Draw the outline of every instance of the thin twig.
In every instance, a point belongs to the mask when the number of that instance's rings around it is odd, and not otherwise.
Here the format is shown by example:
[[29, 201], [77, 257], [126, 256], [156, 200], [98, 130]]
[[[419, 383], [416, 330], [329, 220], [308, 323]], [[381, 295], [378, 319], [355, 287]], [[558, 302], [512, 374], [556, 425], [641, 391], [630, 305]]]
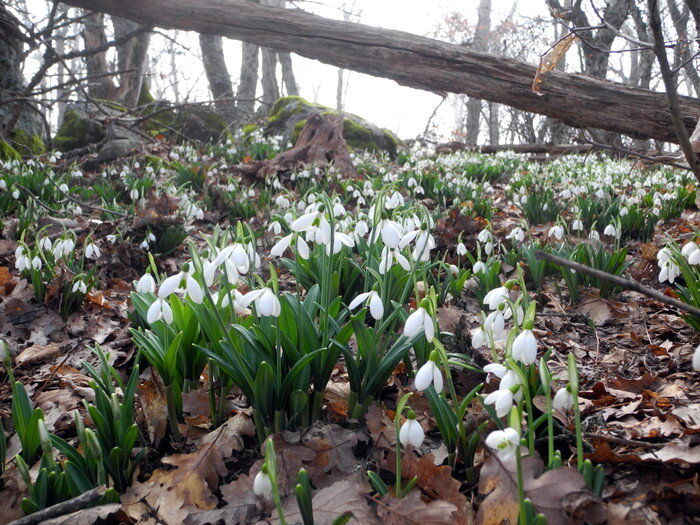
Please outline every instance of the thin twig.
[[670, 166], [688, 171], [692, 171], [689, 166], [669, 161], [659, 157], [655, 157], [643, 154], [636, 151], [617, 146], [604, 144], [587, 139], [575, 139], [576, 142], [585, 144], [589, 144], [595, 147], [625, 154], [653, 162]]
[[617, 285], [640, 293], [658, 301], [669, 305], [689, 313], [700, 318], [700, 309], [663, 294], [656, 290], [647, 287], [635, 280], [623, 278], [555, 255], [538, 250], [535, 255], [538, 260], [544, 260], [576, 271]]
[[74, 498], [46, 508], [12, 522], [8, 525], [32, 525], [37, 524], [49, 519], [65, 515], [84, 508], [91, 503], [95, 502], [105, 494], [106, 490], [106, 486], [101, 486], [90, 490]]

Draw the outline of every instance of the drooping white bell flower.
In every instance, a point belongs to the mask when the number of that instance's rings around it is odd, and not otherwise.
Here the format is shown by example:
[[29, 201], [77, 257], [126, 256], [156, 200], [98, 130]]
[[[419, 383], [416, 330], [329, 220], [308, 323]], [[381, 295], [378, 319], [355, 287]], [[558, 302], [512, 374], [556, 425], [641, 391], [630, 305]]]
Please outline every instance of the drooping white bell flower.
[[407, 420], [403, 424], [400, 429], [399, 435], [399, 439], [402, 446], [406, 447], [410, 445], [417, 450], [422, 445], [425, 435], [421, 426], [415, 418], [415, 414], [411, 411], [409, 411]]
[[613, 237], [617, 237], [618, 233], [614, 225], [612, 224], [608, 224], [605, 228], [602, 234]]
[[478, 261], [473, 265], [472, 272], [474, 274], [476, 274], [480, 272], [486, 273], [488, 270], [487, 266], [482, 261]]
[[491, 363], [483, 367], [484, 372], [494, 375], [499, 378], [503, 378], [509, 370], [506, 367], [498, 363]]
[[[192, 276], [190, 271], [184, 271], [184, 270], [166, 279], [160, 286], [158, 293], [159, 298], [164, 299], [177, 292], [182, 293], [186, 292], [192, 301], [200, 305], [203, 301], [204, 293], [196, 279]], [[185, 282], [185, 289], [180, 288], [183, 281]]]
[[379, 225], [382, 242], [390, 249], [394, 249], [398, 247], [404, 235], [403, 228], [397, 222], [387, 219], [383, 219]]
[[441, 371], [434, 360], [430, 359], [417, 371], [415, 378], [415, 389], [419, 391], [424, 391], [433, 383], [436, 392], [439, 393], [443, 390], [443, 379]]
[[100, 257], [101, 253], [100, 248], [99, 250], [98, 246], [93, 243], [90, 243], [86, 246], [85, 251], [85, 257], [89, 259], [97, 259]]
[[281, 257], [290, 245], [294, 234], [290, 234], [277, 241], [270, 251], [270, 257]]
[[384, 313], [384, 309], [382, 301], [379, 295], [376, 291], [372, 290], [372, 291], [359, 294], [359, 295], [352, 300], [348, 307], [351, 311], [356, 308], [365, 301], [369, 304], [370, 313], [375, 320], [382, 320]]
[[430, 342], [434, 339], [435, 332], [433, 320], [425, 307], [420, 307], [411, 314], [410, 314], [405, 323], [403, 334], [407, 337], [411, 337], [424, 330], [427, 341]]
[[505, 302], [509, 294], [509, 290], [506, 286], [502, 286], [488, 292], [484, 298], [484, 303], [488, 306], [490, 310], [496, 310], [501, 304]]
[[31, 261], [31, 265], [32, 269], [36, 270], [40, 270], [43, 266], [43, 264], [42, 260], [39, 256], [35, 256]]
[[582, 231], [584, 226], [582, 220], [578, 219], [575, 219], [572, 224], [572, 230], [577, 231]]
[[488, 395], [484, 400], [484, 404], [490, 405], [494, 405], [494, 408], [498, 417], [502, 417], [507, 415], [513, 405], [514, 397], [513, 392], [509, 389], [500, 389], [500, 388]]
[[502, 461], [508, 461], [514, 457], [516, 450], [520, 442], [520, 437], [518, 431], [510, 427], [508, 427], [503, 430], [497, 430], [492, 432], [486, 437], [485, 442], [486, 445], [495, 452]]
[[477, 349], [487, 345], [488, 339], [486, 332], [482, 326], [473, 331], [471, 335], [472, 347], [475, 349]]
[[554, 237], [558, 240], [562, 239], [564, 235], [564, 228], [560, 225], [556, 225], [552, 227], [551, 227], [548, 233], [548, 237]]
[[137, 282], [135, 287], [137, 292], [142, 293], [154, 293], [156, 288], [156, 284], [153, 276], [149, 273], [145, 273]]
[[398, 262], [403, 269], [408, 272], [411, 268], [410, 264], [407, 258], [396, 249], [392, 249], [387, 246], [385, 246], [382, 251], [381, 258], [378, 270], [380, 274], [384, 274], [393, 266], [395, 262]]
[[260, 316], [267, 317], [267, 316], [278, 317], [281, 313], [281, 305], [278, 298], [270, 287], [265, 287], [260, 289], [254, 290], [247, 293], [242, 297], [241, 306], [248, 307], [251, 303], [255, 302], [256, 310]]
[[523, 229], [519, 227], [516, 227], [505, 237], [515, 242], [523, 242], [525, 235]]
[[558, 390], [555, 395], [553, 399], [553, 407], [558, 410], [566, 411], [572, 407], [574, 402], [573, 396], [568, 389], [565, 387]]
[[694, 370], [695, 371], [700, 372], [700, 345], [698, 345], [695, 350], [693, 355], [692, 362], [692, 366]]
[[527, 365], [533, 364], [537, 358], [537, 341], [533, 333], [531, 328], [526, 328], [517, 336], [513, 342], [512, 349], [512, 358]]
[[461, 242], [459, 242], [456, 249], [456, 253], [458, 256], [462, 256], [467, 255], [468, 251], [465, 245]]
[[255, 494], [260, 496], [272, 494], [272, 485], [270, 476], [263, 470], [267, 466], [263, 465], [263, 469], [260, 470], [256, 475], [254, 479], [253, 488]]
[[84, 294], [88, 293], [87, 292], [87, 287], [84, 281], [82, 280], [77, 280], [73, 285], [71, 292], [74, 293], [78, 292]]
[[167, 300], [162, 298], [158, 298], [150, 306], [147, 313], [147, 323], [152, 324], [162, 319], [168, 324], [173, 323], [173, 315], [172, 310]]
[[690, 254], [698, 250], [698, 245], [694, 242], [688, 242], [682, 247], [681, 252], [682, 254], [686, 259], [689, 258]]

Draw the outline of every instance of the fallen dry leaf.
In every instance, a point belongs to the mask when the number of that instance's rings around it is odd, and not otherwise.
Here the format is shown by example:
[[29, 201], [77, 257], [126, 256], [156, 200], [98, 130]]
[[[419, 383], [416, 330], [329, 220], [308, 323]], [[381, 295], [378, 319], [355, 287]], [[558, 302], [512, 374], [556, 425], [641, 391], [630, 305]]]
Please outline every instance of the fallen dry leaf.
[[38, 363], [48, 359], [60, 353], [61, 349], [61, 345], [57, 343], [49, 343], [44, 345], [40, 345], [36, 344], [24, 350], [15, 358], [15, 362], [18, 367], [26, 366], [32, 364]]
[[419, 490], [415, 489], [402, 498], [397, 498], [388, 494], [379, 502], [377, 513], [384, 525], [406, 525], [410, 524], [423, 525], [450, 525], [458, 523], [456, 515], [457, 509], [455, 505], [446, 501], [424, 501]]

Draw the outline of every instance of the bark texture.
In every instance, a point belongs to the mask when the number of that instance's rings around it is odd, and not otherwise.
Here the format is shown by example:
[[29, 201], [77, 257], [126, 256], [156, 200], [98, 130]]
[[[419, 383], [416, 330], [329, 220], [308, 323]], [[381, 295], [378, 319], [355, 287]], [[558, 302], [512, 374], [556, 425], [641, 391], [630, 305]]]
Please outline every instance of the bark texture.
[[[478, 11], [478, 19], [473, 42], [472, 48], [478, 51], [486, 51], [488, 48], [488, 42], [491, 24], [491, 0], [480, 0]], [[474, 97], [470, 97], [467, 103], [467, 117], [465, 142], [468, 144], [477, 144], [480, 130], [480, 121], [482, 104], [480, 99]]]
[[[159, 26], [221, 35], [294, 53], [337, 66], [376, 76], [392, 79], [403, 85], [431, 91], [461, 93], [555, 118], [575, 127], [593, 127], [636, 137], [678, 142], [664, 93], [653, 92], [579, 74], [569, 74], [553, 71], [545, 76], [541, 94], [532, 93], [531, 86], [537, 68], [523, 62], [469, 50], [463, 47], [404, 32], [333, 20], [303, 12], [262, 6], [240, 0], [206, 0], [193, 5], [191, 0], [65, 0], [69, 5], [91, 8]], [[700, 115], [700, 100], [681, 96], [679, 103], [686, 128], [691, 133]]]
[[215, 35], [199, 34], [199, 41], [203, 64], [208, 81], [210, 91], [215, 102], [215, 106], [217, 110], [227, 121], [232, 122], [235, 120], [235, 105], [232, 84], [225, 60], [222, 37]]

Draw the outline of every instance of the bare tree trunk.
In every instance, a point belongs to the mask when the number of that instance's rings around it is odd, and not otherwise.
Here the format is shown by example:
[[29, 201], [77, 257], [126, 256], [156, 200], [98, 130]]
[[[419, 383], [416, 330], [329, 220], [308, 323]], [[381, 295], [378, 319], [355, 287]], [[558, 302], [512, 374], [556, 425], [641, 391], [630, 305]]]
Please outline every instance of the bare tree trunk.
[[[58, 113], [57, 122], [62, 123], [66, 108], [66, 100], [70, 92], [68, 88], [59, 88], [56, 92], [56, 105]], [[68, 27], [58, 28], [55, 32], [55, 48], [58, 55], [63, 55], [66, 51], [66, 38], [68, 34]], [[66, 68], [62, 62], [57, 65], [57, 74], [56, 81], [59, 86], [63, 84], [66, 80]], [[66, 15], [68, 10], [65, 5], [60, 4], [57, 11], [58, 17]]]
[[[478, 11], [478, 19], [473, 42], [473, 48], [478, 51], [483, 51], [487, 49], [491, 23], [491, 0], [480, 0]], [[481, 100], [474, 97], [470, 97], [467, 103], [467, 116], [466, 135], [465, 140], [467, 144], [477, 144], [480, 130]]]
[[[461, 93], [555, 118], [575, 127], [599, 128], [636, 137], [676, 142], [677, 138], [665, 95], [583, 75], [549, 72], [543, 80], [541, 95], [531, 90], [536, 67], [520, 61], [471, 50], [467, 48], [404, 32], [329, 19], [301, 11], [259, 6], [249, 1], [229, 0], [224, 4], [214, 0], [202, 0], [197, 3], [197, 16], [193, 18], [191, 0], [64, 0], [67, 4], [79, 7], [91, 6], [107, 12], [166, 27], [221, 35], [292, 52], [336, 66], [394, 80], [403, 85], [425, 90]], [[679, 104], [685, 126], [691, 133], [700, 115], [700, 99], [680, 96]]]
[[173, 36], [173, 40], [168, 40], [168, 46], [167, 50], [170, 62], [170, 72], [171, 86], [173, 90], [174, 97], [176, 105], [180, 103], [179, 80], [177, 65], [175, 46], [174, 40], [177, 41], [179, 32], [177, 30]]
[[667, 0], [670, 15], [676, 31], [679, 41], [674, 48], [678, 54], [678, 59], [683, 66], [690, 84], [692, 88], [688, 94], [692, 96], [693, 94], [697, 95], [700, 87], [700, 79], [696, 68], [693, 61], [691, 48], [692, 42], [688, 34], [687, 25], [689, 17], [689, 11], [687, 3], [684, 7], [682, 14], [674, 0]]
[[[262, 62], [262, 88], [263, 90], [261, 110], [268, 111], [272, 104], [280, 97], [279, 84], [277, 78], [277, 54], [273, 49], [266, 47], [261, 48]], [[279, 0], [261, 0], [261, 5], [272, 7], [279, 7], [283, 1]]]
[[[88, 54], [86, 58], [86, 71], [87, 75], [90, 79], [88, 86], [88, 94], [92, 97], [98, 99], [110, 99], [114, 96], [116, 88], [112, 79], [109, 75], [106, 52], [102, 52]], [[102, 13], [90, 13], [84, 10], [83, 14], [87, 15], [83, 20], [83, 34], [84, 46], [86, 50], [97, 48], [104, 45], [107, 40], [105, 35], [104, 16]]]
[[492, 102], [488, 102], [489, 118], [489, 144], [494, 146], [499, 144], [500, 140], [500, 128], [499, 130], [500, 122], [498, 116], [498, 105]]
[[242, 47], [242, 58], [239, 85], [237, 95], [237, 113], [244, 118], [250, 118], [254, 115], [256, 93], [258, 80], [259, 58], [259, 45], [243, 42]]
[[281, 66], [283, 82], [287, 95], [298, 96], [299, 94], [299, 90], [293, 69], [291, 54], [286, 52], [278, 53], [277, 56]]
[[215, 102], [215, 106], [218, 112], [229, 122], [236, 120], [235, 105], [232, 84], [225, 60], [223, 49], [223, 40], [221, 36], [203, 34], [199, 34], [199, 41], [203, 64], [208, 81], [210, 91]]
[[344, 73], [344, 69], [338, 67], [337, 72], [336, 100], [336, 111], [343, 111], [343, 95]]
[[[130, 39], [127, 43], [117, 47], [118, 65], [118, 70], [120, 74], [120, 84], [115, 98], [127, 107], [133, 107], [137, 105], [143, 84], [144, 72], [150, 39], [150, 32], [144, 32]], [[116, 39], [122, 37], [138, 29], [140, 24], [127, 19], [113, 16], [112, 20]]]

